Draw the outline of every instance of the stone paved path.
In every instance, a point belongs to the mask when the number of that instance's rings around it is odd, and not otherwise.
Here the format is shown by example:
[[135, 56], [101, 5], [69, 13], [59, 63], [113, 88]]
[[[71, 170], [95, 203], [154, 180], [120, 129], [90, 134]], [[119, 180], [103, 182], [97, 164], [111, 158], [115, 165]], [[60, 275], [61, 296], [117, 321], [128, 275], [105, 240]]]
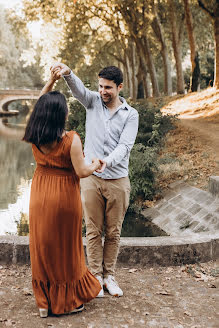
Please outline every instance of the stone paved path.
[[144, 328], [219, 328], [219, 262], [210, 262], [200, 265], [190, 265], [181, 267], [151, 268], [144, 268], [136, 267], [134, 268], [120, 267], [117, 272], [117, 279], [124, 292], [124, 297], [120, 298], [114, 298], [107, 295], [102, 299], [96, 299], [86, 305], [86, 310], [79, 314], [58, 316], [60, 317], [51, 316], [45, 319], [40, 319], [32, 292], [31, 285], [31, 274], [29, 266], [8, 266], [4, 265], [0, 266], [0, 327], [31, 328], [57, 327], [90, 328]]

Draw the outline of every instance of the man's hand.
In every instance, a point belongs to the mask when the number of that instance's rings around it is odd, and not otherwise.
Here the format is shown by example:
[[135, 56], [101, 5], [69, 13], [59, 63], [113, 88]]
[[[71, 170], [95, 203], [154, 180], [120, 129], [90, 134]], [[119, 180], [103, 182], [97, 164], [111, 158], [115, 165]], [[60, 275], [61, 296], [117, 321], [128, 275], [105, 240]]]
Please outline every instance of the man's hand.
[[51, 72], [50, 81], [53, 82], [54, 82], [60, 79], [61, 77], [60, 70], [61, 69], [57, 68], [52, 71]]
[[102, 160], [99, 160], [101, 164], [101, 168], [96, 170], [96, 172], [101, 173], [103, 173], [104, 169], [105, 171], [106, 166], [106, 162]]
[[50, 68], [51, 72], [54, 72], [52, 73], [57, 72], [55, 73], [59, 72], [61, 78], [61, 75], [69, 75], [71, 71], [71, 69], [66, 65], [62, 63], [56, 62], [58, 63], [53, 64]]

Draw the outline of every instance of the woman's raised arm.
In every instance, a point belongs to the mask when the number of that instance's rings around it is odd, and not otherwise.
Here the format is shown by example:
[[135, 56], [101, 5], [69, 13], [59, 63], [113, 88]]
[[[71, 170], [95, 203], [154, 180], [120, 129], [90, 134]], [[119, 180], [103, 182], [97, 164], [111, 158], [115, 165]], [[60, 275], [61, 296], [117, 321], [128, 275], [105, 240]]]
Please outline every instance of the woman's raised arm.
[[44, 94], [49, 92], [52, 91], [54, 85], [56, 81], [60, 79], [61, 77], [60, 70], [58, 67], [56, 70], [52, 71], [51, 72], [50, 78], [49, 79], [41, 91], [39, 97], [40, 97]]

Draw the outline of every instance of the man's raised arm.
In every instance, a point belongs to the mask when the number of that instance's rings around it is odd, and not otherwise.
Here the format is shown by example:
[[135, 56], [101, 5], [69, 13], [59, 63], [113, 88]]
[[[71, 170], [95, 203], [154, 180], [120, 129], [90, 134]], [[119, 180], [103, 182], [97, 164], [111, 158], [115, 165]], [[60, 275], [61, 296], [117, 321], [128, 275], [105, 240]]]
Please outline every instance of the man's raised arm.
[[62, 63], [56, 63], [51, 67], [51, 71], [54, 72], [58, 70], [59, 70], [60, 77], [61, 76], [63, 76], [74, 97], [81, 102], [84, 107], [87, 108], [89, 107], [92, 101], [95, 96], [95, 93], [86, 88], [83, 83], [71, 70], [68, 66]]

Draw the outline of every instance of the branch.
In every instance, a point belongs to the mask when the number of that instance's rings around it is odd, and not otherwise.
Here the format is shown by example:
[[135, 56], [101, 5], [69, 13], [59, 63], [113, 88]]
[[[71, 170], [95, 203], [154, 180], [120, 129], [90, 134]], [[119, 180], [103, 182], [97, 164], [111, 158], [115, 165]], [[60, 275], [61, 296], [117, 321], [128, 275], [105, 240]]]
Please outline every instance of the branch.
[[215, 18], [215, 14], [208, 9], [203, 3], [201, 0], [198, 0], [198, 2], [199, 6], [211, 16], [211, 18]]

